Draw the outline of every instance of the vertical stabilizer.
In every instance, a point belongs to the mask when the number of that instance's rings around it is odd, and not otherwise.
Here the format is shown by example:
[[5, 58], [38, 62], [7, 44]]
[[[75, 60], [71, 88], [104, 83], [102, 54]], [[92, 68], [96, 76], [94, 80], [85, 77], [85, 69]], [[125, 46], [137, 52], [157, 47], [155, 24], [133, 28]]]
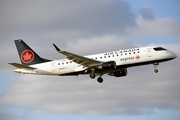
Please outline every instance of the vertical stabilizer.
[[27, 65], [31, 65], [41, 63], [49, 61], [47, 60], [42, 58], [28, 46], [23, 40], [19, 39], [20, 40], [15, 40], [15, 42], [19, 55], [20, 59], [22, 63], [22, 64]]

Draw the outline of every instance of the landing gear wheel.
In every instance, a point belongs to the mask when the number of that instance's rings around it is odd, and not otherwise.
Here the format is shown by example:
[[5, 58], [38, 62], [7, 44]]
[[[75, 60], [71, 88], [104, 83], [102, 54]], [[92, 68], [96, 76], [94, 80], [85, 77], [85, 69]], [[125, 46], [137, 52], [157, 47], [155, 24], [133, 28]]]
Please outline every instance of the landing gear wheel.
[[90, 73], [89, 77], [90, 75], [90, 78], [94, 79], [96, 76], [94, 73]]
[[154, 69], [154, 72], [157, 73], [158, 73], [158, 69]]
[[100, 83], [104, 82], [103, 81], [103, 78], [100, 77], [96, 80]]
[[157, 65], [159, 65], [159, 63], [157, 62], [153, 64], [154, 66], [154, 72], [157, 73], [158, 73], [158, 69], [156, 69]]

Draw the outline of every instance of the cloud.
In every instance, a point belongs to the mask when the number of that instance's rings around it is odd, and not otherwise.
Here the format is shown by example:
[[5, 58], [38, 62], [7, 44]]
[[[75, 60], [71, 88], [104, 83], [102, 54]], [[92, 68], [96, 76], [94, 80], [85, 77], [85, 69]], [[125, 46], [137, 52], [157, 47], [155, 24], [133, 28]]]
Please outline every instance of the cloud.
[[0, 119], [3, 120], [7, 120], [11, 119], [11, 120], [15, 118], [19, 118], [13, 114], [9, 113], [10, 112], [0, 111]]
[[[104, 83], [100, 84], [86, 76], [72, 77], [58, 77], [42, 76], [24, 75], [20, 75], [19, 78], [12, 79], [14, 85], [0, 96], [1, 103], [0, 101], [0, 107], [8, 106], [12, 106], [25, 107], [37, 112], [46, 113], [50, 112], [60, 114], [77, 114], [98, 115], [102, 114], [109, 115], [117, 115], [121, 114], [126, 115], [143, 114], [152, 112], [154, 108], [165, 109], [180, 109], [179, 101], [180, 97], [178, 94], [178, 90], [180, 85], [178, 81], [180, 77], [178, 73], [179, 69], [179, 58], [172, 61], [158, 65], [159, 73], [155, 74], [153, 71], [153, 66], [147, 66], [136, 68], [128, 68], [128, 76], [121, 78], [117, 78], [111, 77], [104, 75]], [[172, 48], [176, 54], [180, 55], [178, 48], [180, 47], [180, 43], [175, 45], [171, 45], [165, 46]]]
[[[91, 54], [95, 54], [97, 53], [110, 51], [123, 49], [128, 48], [130, 48], [134, 46], [125, 38], [120, 37], [113, 35], [104, 35], [106, 36], [98, 37], [94, 37], [89, 39], [85, 39], [81, 38], [77, 40], [68, 41], [67, 46], [67, 50], [78, 53], [79, 54], [85, 54], [83, 55]], [[86, 48], [82, 47], [85, 46], [86, 46]]]
[[175, 36], [180, 37], [179, 34], [180, 36], [180, 22], [175, 20], [171, 18], [158, 18], [154, 20], [150, 21], [148, 21], [144, 20], [140, 18], [138, 19], [137, 20], [137, 24], [139, 24], [135, 27], [127, 28], [127, 30], [125, 36], [136, 37], [134, 38], [138, 38], [142, 37], [141, 38], [145, 37], [156, 38], [164, 36]]
[[[3, 31], [2, 35], [7, 37], [7, 33], [11, 32], [11, 36], [12, 34], [15, 40], [19, 34], [20, 37], [27, 37], [34, 39], [38, 39], [42, 41], [44, 39], [48, 40], [49, 39], [62, 39], [66, 40], [71, 38], [80, 37], [90, 37], [96, 35], [102, 35], [111, 33], [115, 33], [118, 31], [122, 31], [124, 28], [136, 25], [135, 18], [136, 20], [136, 14], [132, 13], [129, 4], [125, 1], [112, 1], [108, 0], [104, 1], [86, 1], [80, 0], [76, 1], [56, 1], [58, 0], [50, 1], [25, 1], [19, 0], [17, 1], [1, 1], [1, 5], [0, 7], [1, 11], [0, 13], [1, 19], [0, 26]], [[43, 34], [45, 37], [38, 37]]]
[[[154, 74], [152, 65], [128, 69], [128, 76], [121, 78], [116, 78], [104, 75], [104, 84], [99, 84], [87, 76], [71, 77], [60, 77], [40, 76], [16, 74], [12, 71], [14, 68], [6, 63], [11, 62], [19, 62], [18, 54], [13, 42], [14, 39], [22, 38], [41, 56], [54, 59], [63, 58], [65, 57], [56, 52], [52, 45], [54, 43], [64, 50], [81, 55], [91, 54], [127, 48], [136, 47], [133, 43], [147, 41], [143, 37], [156, 38], [170, 36], [175, 36], [179, 37], [180, 26], [180, 22], [171, 18], [159, 18], [154, 15], [151, 8], [144, 6], [140, 9], [141, 13], [139, 18], [130, 10], [132, 9], [126, 1], [87, 1], [47, 1], [43, 2], [39, 1], [17, 1], [0, 1], [0, 12], [1, 18], [0, 27], [1, 49], [0, 53], [1, 59], [1, 79], [4, 80], [3, 76], [11, 76], [8, 80], [6, 85], [7, 89], [0, 94], [0, 108], [4, 109], [8, 107], [18, 107], [26, 108], [30, 111], [34, 111], [44, 113], [71, 114], [102, 115], [134, 115], [154, 112], [154, 108], [165, 109], [180, 109], [179, 101], [180, 97], [178, 92], [180, 86], [179, 82], [180, 77], [178, 72], [179, 71], [179, 57], [172, 61], [158, 65], [159, 73]], [[180, 57], [179, 48], [180, 44], [171, 44], [167, 45], [162, 43], [158, 46], [162, 46], [174, 52]], [[5, 116], [13, 116], [12, 114], [5, 112], [0, 113], [5, 119]], [[148, 43], [155, 43], [149, 40]]]
[[151, 8], [147, 6], [141, 6], [140, 10], [139, 11], [140, 14], [143, 19], [146, 20], [150, 21], [155, 19], [155, 17]]

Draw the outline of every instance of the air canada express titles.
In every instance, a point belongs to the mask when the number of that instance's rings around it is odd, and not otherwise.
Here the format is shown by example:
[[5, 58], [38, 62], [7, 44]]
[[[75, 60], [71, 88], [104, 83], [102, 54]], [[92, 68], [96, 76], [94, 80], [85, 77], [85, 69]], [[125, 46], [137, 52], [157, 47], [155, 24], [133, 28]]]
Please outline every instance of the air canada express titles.
[[111, 55], [115, 55], [125, 53], [137, 53], [135, 52], [139, 53], [140, 49], [139, 51], [139, 48], [135, 48], [131, 49], [127, 49], [113, 52], [104, 53], [104, 56]]

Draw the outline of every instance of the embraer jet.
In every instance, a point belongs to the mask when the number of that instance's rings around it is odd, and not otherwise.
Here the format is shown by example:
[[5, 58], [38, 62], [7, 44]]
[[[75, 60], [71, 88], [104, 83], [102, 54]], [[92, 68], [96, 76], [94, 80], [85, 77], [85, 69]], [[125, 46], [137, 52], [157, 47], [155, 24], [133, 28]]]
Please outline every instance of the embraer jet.
[[58, 52], [66, 56], [66, 59], [55, 60], [51, 60], [45, 59], [41, 57], [26, 44], [23, 40], [19, 39], [20, 40], [15, 40], [15, 42], [19, 55], [22, 64], [16, 63], [8, 63], [18, 68], [14, 70], [14, 72], [26, 74], [50, 75], [59, 76], [73, 76], [71, 75], [77, 76], [81, 74], [89, 74], [89, 77], [93, 79], [97, 76], [98, 76], [97, 81], [102, 84], [103, 80], [102, 76], [105, 74], [116, 77], [122, 77], [127, 75], [127, 68], [143, 65], [152, 64], [154, 67], [154, 72], [157, 73], [158, 71], [156, 68], [159, 63], [171, 60], [176, 58], [178, 56], [177, 55], [170, 51], [162, 47], [157, 46], [153, 46], [134, 48], [115, 51], [85, 56], [78, 55], [67, 51], [64, 51], [60, 50], [54, 43], [53, 45], [57, 51]]

